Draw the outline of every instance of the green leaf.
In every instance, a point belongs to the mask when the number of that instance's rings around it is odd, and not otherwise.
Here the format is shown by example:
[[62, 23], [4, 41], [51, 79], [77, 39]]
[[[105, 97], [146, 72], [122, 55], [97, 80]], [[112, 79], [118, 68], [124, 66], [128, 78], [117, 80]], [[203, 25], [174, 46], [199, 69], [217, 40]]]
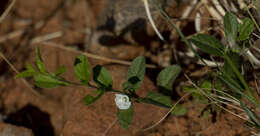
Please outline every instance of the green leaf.
[[196, 46], [204, 52], [205, 52], [212, 55], [219, 56], [223, 56], [224, 50], [224, 45], [217, 39], [209, 35], [203, 34], [197, 34], [199, 35], [195, 35], [191, 37], [191, 42], [195, 44], [195, 46]]
[[243, 86], [240, 84], [233, 78], [228, 74], [224, 73], [219, 73], [217, 77], [224, 83], [232, 90], [236, 92], [241, 92], [241, 94], [244, 90]]
[[14, 77], [17, 78], [21, 78], [30, 77], [38, 73], [31, 71], [24, 71], [22, 72], [21, 72]]
[[237, 38], [238, 30], [238, 22], [235, 15], [230, 12], [228, 12], [224, 17], [224, 30], [226, 38], [232, 45], [235, 45], [235, 42]]
[[21, 78], [30, 77], [38, 73], [34, 70], [33, 66], [28, 63], [26, 65], [26, 70], [16, 75], [15, 78]]
[[248, 39], [250, 35], [253, 31], [254, 29], [254, 25], [253, 21], [249, 18], [245, 18], [245, 20], [244, 18], [242, 24], [239, 24], [238, 27], [239, 38], [237, 38], [241, 41]]
[[205, 80], [200, 87], [203, 89], [212, 89], [212, 85], [210, 81], [206, 80]]
[[84, 98], [83, 103], [88, 106], [95, 102], [96, 101], [100, 98], [101, 98], [101, 97], [104, 93], [104, 91], [98, 90], [96, 91], [98, 91], [98, 95], [95, 97], [91, 95], [88, 95]]
[[90, 76], [90, 67], [86, 58], [84, 55], [81, 55], [77, 57], [74, 62], [74, 70], [75, 76], [79, 79], [81, 84], [88, 85], [89, 80]]
[[66, 67], [64, 66], [62, 66], [58, 68], [55, 73], [56, 76], [60, 76], [62, 74], [67, 71]]
[[111, 89], [112, 87], [113, 81], [111, 76], [109, 72], [110, 71], [108, 71], [103, 67], [99, 65], [97, 65], [94, 69], [93, 67], [93, 71], [94, 75], [93, 76], [94, 80], [99, 87], [105, 87], [107, 89]]
[[83, 102], [85, 105], [89, 105], [93, 103], [94, 103], [95, 99], [96, 98], [91, 95], [87, 95], [84, 99]]
[[202, 111], [203, 113], [202, 119], [208, 119], [209, 118], [211, 114], [209, 113], [211, 113], [211, 109], [208, 108], [204, 111]]
[[[189, 93], [191, 93], [192, 97], [194, 98], [196, 103], [200, 103], [198, 102], [203, 103], [205, 103], [203, 104], [207, 103], [207, 99], [203, 94], [202, 95], [200, 91], [195, 88], [191, 87], [183, 87], [183, 91]], [[207, 89], [207, 91], [205, 92], [210, 92], [210, 89], [209, 91], [206, 87], [205, 89]]]
[[183, 91], [184, 91], [188, 93], [198, 93], [197, 89], [193, 87], [189, 87], [185, 86], [183, 87]]
[[170, 108], [172, 106], [171, 102], [171, 98], [168, 96], [166, 96], [162, 94], [154, 92], [148, 92], [147, 96], [145, 98], [141, 99], [141, 102], [151, 104], [162, 107], [166, 108]]
[[132, 62], [130, 67], [127, 73], [127, 80], [123, 85], [124, 90], [128, 89], [137, 90], [140, 88], [145, 75], [145, 71], [146, 65], [145, 58], [146, 57], [140, 56], [138, 57]]
[[26, 70], [31, 71], [35, 71], [34, 68], [31, 64], [27, 63], [26, 64]]
[[180, 104], [177, 104], [173, 111], [171, 113], [175, 116], [182, 116], [186, 114], [187, 114], [188, 111], [189, 110]]
[[212, 83], [210, 81], [206, 80], [205, 80], [200, 87], [200, 88], [205, 89], [205, 91], [204, 89], [205, 93], [210, 94], [212, 89]]
[[145, 58], [146, 57], [140, 56], [138, 57], [137, 58], [132, 61], [134, 62], [132, 62], [127, 74], [127, 80], [133, 77], [137, 77], [141, 80], [145, 79], [144, 78], [146, 65]]
[[241, 106], [244, 110], [251, 120], [252, 121], [254, 122], [257, 127], [260, 127], [260, 124], [257, 118], [253, 112], [241, 101], [240, 100], [240, 104]]
[[133, 117], [134, 113], [133, 106], [132, 104], [129, 109], [125, 110], [122, 110], [118, 109], [117, 115], [119, 124], [124, 128], [126, 129], [131, 124]]
[[62, 79], [59, 79], [56, 77], [50, 75], [44, 74], [38, 74], [34, 76], [34, 84], [39, 87], [42, 88], [54, 88], [58, 86], [66, 86], [70, 84], [66, 82], [61, 80]]
[[[242, 60], [239, 54], [234, 52], [231, 52], [231, 51], [226, 54], [229, 56], [233, 63], [236, 68], [239, 69], [239, 68], [242, 64]], [[225, 60], [223, 68], [224, 73], [227, 74], [234, 79], [236, 79], [236, 75], [229, 63]]]
[[133, 80], [129, 81], [125, 81], [122, 86], [123, 90], [129, 90], [133, 91], [137, 89], [138, 88], [137, 84], [140, 80], [137, 78], [133, 78]]
[[39, 71], [44, 74], [48, 73], [41, 57], [39, 46], [38, 48], [37, 46], [36, 51], [36, 64]]
[[181, 71], [181, 67], [177, 65], [173, 65], [171, 66], [170, 66], [162, 70], [157, 77], [157, 86], [161, 87], [162, 88], [168, 90], [172, 90], [172, 85], [175, 80], [180, 73]]

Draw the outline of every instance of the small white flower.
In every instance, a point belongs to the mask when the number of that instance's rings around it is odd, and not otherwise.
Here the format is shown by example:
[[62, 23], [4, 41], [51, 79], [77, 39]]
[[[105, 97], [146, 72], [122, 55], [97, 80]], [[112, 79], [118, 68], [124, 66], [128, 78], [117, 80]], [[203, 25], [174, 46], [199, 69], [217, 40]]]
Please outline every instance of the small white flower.
[[117, 106], [119, 109], [124, 110], [128, 109], [131, 105], [131, 101], [130, 101], [128, 96], [123, 94], [115, 94], [115, 102]]

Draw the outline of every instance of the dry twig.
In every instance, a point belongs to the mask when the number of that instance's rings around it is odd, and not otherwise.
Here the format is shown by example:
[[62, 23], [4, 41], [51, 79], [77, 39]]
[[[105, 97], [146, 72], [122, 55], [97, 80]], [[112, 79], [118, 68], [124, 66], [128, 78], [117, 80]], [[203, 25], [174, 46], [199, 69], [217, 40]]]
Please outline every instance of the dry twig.
[[151, 129], [157, 126], [164, 120], [165, 120], [168, 115], [174, 110], [177, 105], [178, 104], [186, 97], [190, 95], [190, 93], [187, 93], [181, 97], [172, 107], [161, 119], [154, 124], [149, 127], [139, 130], [139, 131], [143, 131], [143, 132]]
[[[42, 44], [53, 47], [60, 48], [60, 49], [75, 53], [80, 54], [82, 54], [86, 56], [87, 57], [94, 59], [101, 60], [107, 62], [120, 64], [125, 65], [131, 65], [131, 62], [122, 60], [113, 59], [101, 56], [100, 56], [90, 53], [80, 51], [67, 47], [66, 47], [62, 45], [51, 42], [42, 42]], [[155, 65], [147, 64], [147, 66], [146, 64], [147, 68], [156, 68], [156, 66]]]
[[12, 0], [12, 1], [9, 5], [8, 7], [0, 17], [0, 23], [3, 21], [11, 10], [14, 5], [16, 1], [17, 0]]

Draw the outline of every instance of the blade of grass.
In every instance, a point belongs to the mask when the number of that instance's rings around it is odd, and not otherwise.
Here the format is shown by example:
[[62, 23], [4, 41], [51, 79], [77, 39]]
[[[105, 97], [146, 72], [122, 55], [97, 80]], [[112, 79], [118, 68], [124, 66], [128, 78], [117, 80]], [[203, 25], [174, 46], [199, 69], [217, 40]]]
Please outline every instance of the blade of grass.
[[238, 88], [227, 80], [225, 78], [227, 78], [227, 77], [224, 78], [224, 77], [219, 76], [220, 81], [221, 80], [228, 85], [228, 86], [239, 94], [246, 98], [247, 100], [254, 104], [255, 104], [254, 100], [253, 100], [248, 96], [241, 92], [239, 88]]
[[238, 78], [241, 82], [245, 88], [246, 90], [246, 92], [248, 96], [249, 97], [253, 100], [255, 105], [258, 107], [260, 107], [260, 104], [257, 100], [252, 91], [247, 84], [245, 80], [238, 70], [235, 66], [232, 61], [227, 54], [224, 54], [224, 57], [227, 61], [235, 73]]
[[253, 124], [254, 122], [256, 126], [259, 127], [260, 127], [260, 124], [257, 118], [253, 112], [241, 101], [240, 103], [241, 107], [245, 110], [246, 113], [253, 122]]
[[12, 1], [4, 12], [0, 17], [0, 23], [4, 20], [11, 10], [14, 5], [16, 1], [17, 0], [12, 0]]
[[247, 12], [254, 23], [258, 31], [259, 32], [260, 32], [260, 28], [258, 24], [250, 11], [248, 5], [246, 8]]
[[168, 14], [164, 11], [162, 7], [160, 7], [158, 3], [157, 5], [155, 0], [152, 0], [155, 6], [157, 7], [164, 18], [165, 20], [166, 18], [167, 22], [171, 24], [180, 36], [181, 38], [184, 42], [192, 51], [195, 55], [197, 57], [207, 66], [208, 66], [205, 62], [199, 55], [193, 47], [192, 45], [187, 39], [182, 32], [171, 19]]

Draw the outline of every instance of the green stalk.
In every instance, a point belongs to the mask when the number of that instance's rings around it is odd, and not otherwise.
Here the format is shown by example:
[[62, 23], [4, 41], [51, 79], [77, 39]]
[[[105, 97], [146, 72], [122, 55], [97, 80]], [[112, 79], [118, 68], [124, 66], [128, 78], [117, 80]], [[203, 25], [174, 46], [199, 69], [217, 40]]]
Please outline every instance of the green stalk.
[[157, 4], [156, 4], [155, 0], [153, 0], [154, 5], [158, 8], [161, 14], [163, 15], [164, 19], [166, 19], [174, 28], [180, 36], [181, 38], [184, 42], [192, 51], [195, 55], [197, 57], [207, 66], [208, 66], [205, 62], [198, 54], [194, 48], [193, 48], [191, 44], [187, 39], [182, 32], [175, 24], [164, 10]]
[[227, 61], [231, 67], [233, 71], [234, 71], [238, 78], [241, 82], [245, 88], [246, 90], [246, 94], [249, 95], [247, 96], [251, 98], [256, 106], [260, 107], [260, 103], [258, 102], [251, 89], [250, 89], [242, 75], [241, 75], [239, 71], [235, 66], [232, 61], [227, 54], [224, 53], [224, 57], [226, 61], [227, 59]]

